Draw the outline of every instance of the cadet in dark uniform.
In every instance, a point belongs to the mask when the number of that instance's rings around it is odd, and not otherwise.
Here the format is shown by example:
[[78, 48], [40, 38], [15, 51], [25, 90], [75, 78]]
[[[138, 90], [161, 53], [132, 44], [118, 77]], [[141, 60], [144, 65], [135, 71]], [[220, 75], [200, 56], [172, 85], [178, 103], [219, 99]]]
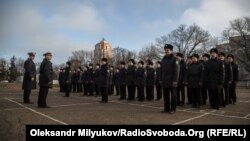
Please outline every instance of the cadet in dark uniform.
[[78, 92], [82, 92], [82, 88], [81, 77], [82, 68], [80, 67], [78, 67], [77, 70], [76, 75], [77, 89], [76, 91]]
[[139, 61], [138, 64], [138, 69], [136, 70], [135, 79], [136, 79], [135, 81], [137, 88], [137, 93], [139, 102], [140, 101], [144, 101], [145, 99], [144, 89], [145, 83], [145, 71], [144, 66], [143, 68], [144, 63], [143, 61]]
[[126, 73], [126, 80], [128, 92], [128, 100], [135, 100], [135, 65], [134, 67], [135, 63], [134, 59], [130, 59], [128, 63], [128, 67]]
[[184, 82], [186, 71], [186, 63], [184, 61], [184, 57], [182, 53], [178, 53], [177, 52], [176, 57], [179, 62], [180, 66], [180, 70], [178, 83], [177, 90], [177, 105], [180, 106], [180, 105], [183, 106], [185, 101], [185, 87]]
[[62, 68], [60, 68], [58, 82], [59, 82], [60, 92], [64, 92], [64, 79], [63, 81], [64, 77], [64, 69]]
[[225, 74], [223, 88], [221, 90], [221, 105], [224, 107], [229, 104], [229, 84], [230, 86], [233, 80], [233, 74], [231, 64], [226, 62], [225, 59], [225, 54], [224, 52], [220, 52], [219, 55], [220, 60], [222, 61], [225, 67]]
[[[187, 87], [187, 96], [188, 104], [192, 104], [192, 95], [190, 91], [190, 89], [191, 88]], [[187, 59], [186, 71], [187, 69], [188, 71], [188, 69], [192, 63], [192, 56], [189, 56]]]
[[118, 77], [119, 75], [118, 80], [119, 82], [121, 95], [119, 100], [126, 100], [126, 75], [125, 62], [123, 61], [121, 62], [120, 63], [120, 71]]
[[229, 87], [229, 103], [231, 104], [235, 104], [236, 102], [236, 88], [239, 76], [239, 73], [238, 66], [234, 61], [234, 56], [231, 54], [230, 53], [227, 57], [228, 62], [231, 64], [233, 73], [233, 80], [230, 86]]
[[38, 108], [51, 108], [47, 105], [46, 100], [48, 93], [48, 89], [51, 88], [52, 88], [53, 84], [53, 72], [52, 63], [50, 61], [52, 58], [52, 54], [50, 52], [46, 52], [44, 55], [45, 57], [42, 62], [40, 66], [39, 84], [40, 88], [39, 90], [38, 101]]
[[64, 75], [64, 82], [65, 86], [64, 84], [65, 88], [65, 97], [69, 97], [70, 93], [71, 79], [71, 75], [70, 68], [71, 64], [72, 63], [68, 62], [67, 61]]
[[163, 90], [164, 102], [164, 110], [162, 111], [163, 113], [167, 112], [171, 114], [175, 112], [176, 110], [176, 92], [177, 84], [179, 77], [179, 63], [173, 54], [173, 46], [169, 44], [164, 45], [165, 55], [161, 62], [161, 78]]
[[224, 67], [223, 63], [219, 60], [218, 55], [218, 50], [215, 48], [214, 48], [210, 50], [210, 54], [211, 58], [207, 63], [205, 69], [205, 74], [207, 81], [207, 87], [209, 92], [210, 98], [211, 107], [218, 110], [220, 105], [221, 98], [221, 94], [220, 94], [224, 79]]
[[202, 69], [202, 64], [198, 61], [199, 57], [199, 55], [197, 54], [193, 54], [192, 59], [192, 64], [188, 67], [186, 79], [187, 85], [192, 95], [193, 101], [192, 99], [193, 108], [200, 108], [201, 103], [201, 94], [202, 78], [203, 74]]
[[93, 64], [89, 64], [89, 67], [87, 73], [87, 90], [89, 94], [87, 95], [92, 96], [93, 96], [94, 82], [94, 77]]
[[82, 96], [87, 96], [88, 94], [88, 86], [87, 82], [88, 76], [88, 66], [87, 66], [83, 68], [85, 69], [84, 70], [83, 73], [81, 77], [81, 80], [83, 85], [83, 89], [84, 91]]
[[153, 100], [154, 100], [154, 87], [155, 75], [155, 71], [153, 67], [153, 63], [150, 59], [147, 63], [148, 67], [147, 65], [146, 72], [146, 100], [150, 101]]
[[30, 100], [30, 94], [32, 89], [36, 89], [36, 66], [34, 62], [33, 61], [35, 57], [35, 53], [31, 52], [28, 53], [29, 57], [24, 63], [24, 67], [25, 71], [23, 79], [23, 83], [22, 88], [24, 90], [23, 97], [23, 102], [28, 104], [33, 103]]
[[72, 90], [73, 92], [77, 92], [77, 69], [74, 69], [73, 73], [71, 77], [73, 78], [71, 78], [72, 86]]
[[203, 77], [202, 88], [201, 93], [202, 91], [202, 104], [205, 105], [206, 105], [206, 102], [208, 98], [208, 95], [207, 82], [205, 74], [205, 68], [206, 64], [210, 57], [210, 55], [208, 54], [203, 54], [202, 61], [203, 59], [202, 63], [203, 71]]
[[100, 96], [100, 85], [101, 87], [100, 78], [101, 78], [100, 71], [100, 65], [98, 62], [95, 66], [94, 76], [94, 80], [95, 88], [96, 96]]
[[160, 76], [161, 78], [160, 74], [161, 76], [161, 61], [157, 61], [156, 64], [156, 76], [154, 77], [156, 77], [155, 81], [156, 89], [156, 94], [157, 92], [156, 97], [157, 97], [156, 100], [160, 100], [162, 97], [162, 89], [160, 81]]
[[114, 79], [113, 77], [114, 81], [114, 83], [116, 90], [116, 96], [120, 95], [120, 91], [119, 78], [119, 70], [120, 72], [119, 68], [116, 68], [114, 75]]
[[108, 78], [109, 80], [108, 75], [108, 71], [107, 58], [102, 58], [102, 63], [100, 71], [100, 76], [101, 88], [100, 86], [102, 98], [101, 102], [103, 103], [107, 103], [108, 101], [108, 91], [107, 93], [108, 89], [107, 91], [108, 85]]
[[113, 78], [114, 74], [114, 70], [113, 66], [110, 66], [109, 69], [109, 82], [108, 93], [109, 95], [113, 95], [114, 93], [114, 82]]

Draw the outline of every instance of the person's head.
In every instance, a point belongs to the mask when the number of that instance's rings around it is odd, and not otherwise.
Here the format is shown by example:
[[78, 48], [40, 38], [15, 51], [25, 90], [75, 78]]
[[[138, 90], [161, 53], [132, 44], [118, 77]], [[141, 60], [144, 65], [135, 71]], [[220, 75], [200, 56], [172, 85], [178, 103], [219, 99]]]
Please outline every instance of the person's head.
[[183, 54], [178, 52], [176, 55], [176, 57], [178, 61], [182, 61], [184, 56], [183, 55]]
[[144, 63], [143, 61], [139, 61], [138, 63], [138, 67], [141, 68], [143, 67]]
[[30, 59], [33, 60], [35, 59], [35, 54], [37, 53], [31, 52], [28, 53]]
[[95, 66], [96, 69], [99, 69], [100, 68], [100, 64], [98, 62]]
[[173, 53], [173, 46], [170, 44], [165, 44], [164, 48], [165, 52], [165, 55], [169, 56], [170, 55]]
[[120, 62], [120, 67], [123, 68], [125, 68], [125, 62], [123, 61]]
[[156, 68], [160, 68], [161, 66], [161, 61], [157, 61], [155, 65], [156, 65]]
[[153, 63], [150, 59], [150, 61], [148, 61], [147, 65], [149, 68], [153, 68]]
[[110, 66], [110, 70], [113, 70], [115, 68], [112, 66]]
[[208, 61], [210, 57], [210, 55], [208, 54], [203, 54], [202, 59], [204, 62]]
[[44, 58], [50, 61], [52, 58], [52, 53], [51, 52], [47, 52], [42, 55], [46, 57]]
[[71, 62], [67, 61], [69, 62], [66, 62], [66, 67], [70, 67], [71, 66]]
[[135, 64], [135, 60], [134, 59], [130, 59], [128, 62], [129, 67], [130, 66], [133, 66]]
[[218, 49], [214, 48], [213, 47], [210, 51], [211, 58], [213, 59], [217, 58], [218, 54]]
[[190, 64], [192, 63], [192, 56], [189, 56], [187, 59], [187, 63]]
[[92, 69], [93, 68], [93, 64], [91, 62], [88, 67], [90, 68], [88, 69]]
[[199, 56], [198, 54], [193, 54], [192, 57], [192, 62], [194, 63], [198, 62]]
[[115, 72], [116, 70], [117, 74], [119, 72], [119, 68], [116, 68]]
[[219, 54], [219, 58], [221, 61], [225, 61], [225, 53], [224, 52], [220, 52]]
[[108, 59], [106, 58], [102, 58], [101, 62], [102, 60], [102, 65], [108, 64], [107, 63]]
[[232, 54], [228, 54], [227, 56], [227, 60], [230, 64], [231, 63], [234, 61], [234, 55]]

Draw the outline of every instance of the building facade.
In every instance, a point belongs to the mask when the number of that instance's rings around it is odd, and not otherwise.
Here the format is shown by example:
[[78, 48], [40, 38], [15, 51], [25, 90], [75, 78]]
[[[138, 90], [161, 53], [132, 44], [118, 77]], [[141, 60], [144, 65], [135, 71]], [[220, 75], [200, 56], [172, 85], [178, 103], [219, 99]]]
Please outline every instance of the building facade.
[[100, 42], [95, 45], [94, 54], [94, 58], [95, 58], [94, 62], [96, 63], [100, 63], [100, 62], [102, 58], [106, 58], [110, 61], [112, 58], [112, 47], [109, 42], [108, 42], [103, 38]]

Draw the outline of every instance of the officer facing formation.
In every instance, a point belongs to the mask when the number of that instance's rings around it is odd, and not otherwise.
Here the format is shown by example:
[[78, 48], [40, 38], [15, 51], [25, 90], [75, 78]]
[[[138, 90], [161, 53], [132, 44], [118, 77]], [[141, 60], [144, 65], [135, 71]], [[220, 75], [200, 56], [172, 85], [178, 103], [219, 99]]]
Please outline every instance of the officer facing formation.
[[29, 96], [30, 98], [30, 94], [32, 89], [36, 89], [36, 66], [34, 62], [33, 61], [35, 57], [35, 53], [31, 52], [28, 53], [29, 57], [24, 63], [24, 67], [25, 71], [23, 79], [23, 83], [22, 88], [24, 90], [23, 97], [23, 102], [27, 104], [31, 104], [32, 102], [31, 103]]
[[44, 54], [44, 58], [40, 66], [39, 84], [40, 88], [39, 90], [38, 103], [38, 107], [41, 108], [51, 108], [47, 105], [46, 100], [48, 93], [49, 88], [52, 88], [53, 76], [52, 78], [53, 72], [52, 64], [50, 60], [52, 59], [52, 54], [51, 52], [47, 52]]
[[177, 84], [179, 77], [179, 63], [173, 54], [173, 46], [169, 44], [164, 45], [165, 55], [161, 62], [161, 81], [163, 89], [164, 103], [164, 110], [161, 112], [166, 113], [166, 112], [171, 114], [176, 112], [176, 92]]

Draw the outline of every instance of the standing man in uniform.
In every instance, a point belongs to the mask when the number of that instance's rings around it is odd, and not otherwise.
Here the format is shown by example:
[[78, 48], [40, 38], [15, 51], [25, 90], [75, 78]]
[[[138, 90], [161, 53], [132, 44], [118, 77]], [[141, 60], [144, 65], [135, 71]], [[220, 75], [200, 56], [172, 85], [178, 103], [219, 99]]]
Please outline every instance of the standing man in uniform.
[[51, 52], [47, 52], [43, 55], [45, 56], [40, 66], [39, 84], [40, 88], [39, 90], [38, 103], [38, 108], [51, 108], [47, 105], [46, 100], [48, 93], [48, 89], [51, 88], [52, 88], [53, 83], [53, 71], [52, 64], [50, 60], [52, 59], [52, 54]]
[[177, 60], [179, 61], [180, 67], [179, 77], [177, 89], [177, 106], [183, 106], [185, 101], [185, 87], [184, 82], [186, 71], [186, 64], [184, 60], [184, 57], [182, 53], [177, 53], [176, 56]]
[[120, 93], [121, 91], [120, 99], [118, 100], [126, 100], [126, 96], [127, 98], [126, 93], [126, 75], [125, 62], [123, 61], [121, 62], [120, 63], [120, 69], [119, 73], [118, 77], [119, 75], [118, 79], [120, 88]]
[[126, 78], [128, 93], [128, 99], [126, 100], [135, 100], [135, 87], [136, 89], [135, 84], [135, 63], [134, 59], [130, 59], [128, 63], [128, 67], [126, 73]]
[[171, 44], [167, 44], [164, 46], [165, 54], [165, 55], [161, 62], [161, 81], [163, 89], [164, 103], [164, 110], [161, 112], [165, 113], [169, 113], [171, 114], [175, 113], [176, 109], [176, 92], [177, 84], [179, 77], [179, 63], [173, 54], [173, 47]]
[[219, 60], [218, 55], [218, 50], [215, 48], [214, 48], [210, 50], [211, 59], [208, 61], [205, 67], [205, 74], [207, 81], [207, 86], [209, 94], [209, 99], [211, 104], [211, 108], [218, 110], [219, 110], [220, 103], [221, 99], [221, 94], [220, 94], [222, 86], [223, 86], [224, 76], [224, 67], [223, 63]]
[[233, 73], [233, 80], [230, 86], [229, 87], [229, 103], [231, 104], [235, 104], [236, 102], [236, 88], [239, 76], [239, 73], [238, 66], [234, 61], [234, 55], [230, 54], [228, 54], [227, 58], [229, 63], [231, 64]]
[[108, 103], [108, 78], [109, 80], [108, 75], [108, 71], [107, 58], [102, 58], [102, 63], [100, 71], [100, 76], [101, 88], [100, 86], [102, 98], [101, 102], [104, 103]]
[[29, 57], [24, 63], [24, 67], [25, 71], [23, 79], [23, 83], [22, 88], [24, 91], [23, 98], [23, 102], [27, 104], [31, 104], [32, 102], [31, 103], [29, 96], [30, 98], [30, 94], [32, 89], [36, 89], [36, 66], [34, 62], [33, 61], [35, 57], [35, 53], [31, 52], [28, 53]]
[[156, 64], [156, 80], [155, 78], [156, 91], [157, 95], [155, 96], [157, 97], [156, 100], [160, 100], [162, 97], [162, 87], [160, 83], [161, 68], [161, 61], [157, 61]]
[[202, 98], [202, 105], [206, 105], [206, 104], [208, 97], [207, 81], [207, 77], [205, 75], [205, 68], [206, 64], [208, 61], [210, 57], [210, 55], [208, 54], [203, 54], [202, 59], [202, 65], [203, 69], [202, 67], [203, 73], [202, 72], [203, 76], [202, 89], [201, 91], [202, 95], [201, 94]]
[[65, 97], [69, 97], [70, 96], [70, 92], [71, 80], [71, 74], [72, 76], [70, 69], [71, 64], [72, 63], [68, 62], [67, 61], [64, 75], [65, 81], [64, 79], [65, 83], [64, 81], [65, 86], [64, 84], [65, 88]]

